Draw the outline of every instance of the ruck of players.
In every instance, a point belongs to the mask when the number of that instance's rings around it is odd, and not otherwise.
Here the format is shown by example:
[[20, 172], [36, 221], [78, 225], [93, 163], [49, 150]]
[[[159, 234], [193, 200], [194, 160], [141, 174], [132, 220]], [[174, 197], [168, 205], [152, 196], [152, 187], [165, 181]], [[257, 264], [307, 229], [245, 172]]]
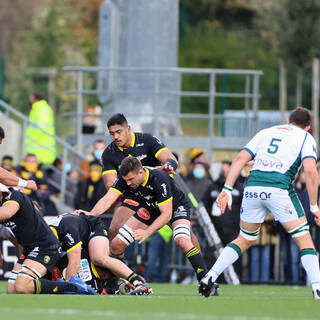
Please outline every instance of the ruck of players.
[[[219, 288], [219, 282], [238, 284], [241, 277], [239, 270], [242, 255], [248, 250], [250, 257], [250, 275], [254, 281], [257, 270], [254, 265], [254, 248], [262, 233], [269, 232], [276, 221], [283, 232], [296, 245], [302, 267], [310, 284], [313, 298], [320, 299], [320, 270], [316, 248], [309, 231], [310, 213], [313, 224], [320, 227], [320, 211], [318, 205], [318, 189], [317, 148], [315, 140], [309, 132], [311, 124], [311, 114], [306, 108], [298, 107], [291, 112], [287, 123], [261, 130], [248, 142], [232, 161], [224, 160], [217, 180], [212, 177], [209, 162], [203, 150], [196, 148], [188, 150], [192, 171], [184, 175], [183, 166], [174, 153], [158, 138], [147, 133], [133, 132], [125, 116], [119, 113], [110, 117], [105, 125], [112, 141], [107, 145], [103, 140], [95, 142], [95, 149], [87, 166], [88, 177], [78, 183], [79, 190], [67, 195], [73, 197], [75, 210], [56, 212], [54, 216], [43, 218], [44, 206], [48, 205], [48, 198], [43, 195], [49, 187], [43, 179], [46, 173], [42, 173], [42, 179], [24, 178], [16, 172], [31, 171], [36, 176], [41, 167], [30, 164], [35, 154], [28, 154], [22, 164], [14, 170], [0, 168], [0, 237], [10, 240], [19, 252], [19, 257], [10, 274], [7, 284], [7, 293], [88, 295], [127, 294], [141, 296], [153, 294], [152, 282], [163, 271], [154, 271], [155, 265], [149, 260], [146, 271], [129, 263], [126, 254], [130, 248], [152, 247], [152, 239], [156, 236], [167, 237], [165, 244], [174, 243], [174, 250], [187, 261], [188, 270], [184, 278], [194, 279], [194, 294], [215, 300], [224, 290]], [[297, 183], [304, 184], [307, 207], [300, 197]], [[0, 126], [0, 143], [5, 139], [11, 139]], [[201, 249], [203, 242], [212, 244]], [[169, 280], [168, 270], [163, 278]], [[112, 216], [109, 220], [105, 219], [106, 214]]]

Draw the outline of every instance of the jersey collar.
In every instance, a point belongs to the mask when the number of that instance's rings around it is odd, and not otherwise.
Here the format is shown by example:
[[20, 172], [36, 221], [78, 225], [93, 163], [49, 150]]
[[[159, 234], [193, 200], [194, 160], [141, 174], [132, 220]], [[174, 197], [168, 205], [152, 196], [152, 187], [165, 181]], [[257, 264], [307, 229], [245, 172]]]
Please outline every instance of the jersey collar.
[[149, 170], [146, 168], [144, 168], [145, 172], [146, 172], [146, 176], [144, 182], [140, 185], [144, 187], [145, 187], [149, 179]]
[[[130, 147], [134, 147], [135, 143], [135, 133], [132, 132], [131, 135], [131, 142]], [[118, 147], [122, 152], [124, 149], [124, 148], [119, 146]]]

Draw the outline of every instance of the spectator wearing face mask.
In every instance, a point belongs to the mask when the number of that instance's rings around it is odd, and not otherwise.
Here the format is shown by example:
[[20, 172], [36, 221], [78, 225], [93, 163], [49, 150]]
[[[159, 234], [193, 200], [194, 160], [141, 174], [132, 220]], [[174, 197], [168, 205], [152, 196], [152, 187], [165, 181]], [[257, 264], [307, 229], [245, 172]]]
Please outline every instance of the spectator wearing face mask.
[[38, 185], [38, 190], [33, 194], [31, 198], [36, 201], [39, 205], [44, 216], [45, 215], [51, 216], [54, 215], [58, 215], [58, 211], [55, 204], [51, 199], [50, 196], [51, 196], [48, 185], [45, 181], [41, 181]]
[[107, 145], [106, 144], [103, 140], [95, 140], [92, 147], [92, 151], [90, 155], [87, 160], [81, 162], [81, 167], [80, 165], [81, 171], [81, 176], [80, 174], [81, 179], [87, 179], [89, 174], [91, 164], [97, 163], [101, 164], [101, 160], [102, 154]]
[[[43, 170], [39, 164], [37, 156], [34, 154], [28, 153], [25, 157], [23, 161], [15, 168], [15, 170], [20, 177], [25, 180], [33, 180], [37, 183], [40, 181], [47, 181], [47, 174], [45, 170]], [[28, 195], [29, 195], [33, 192], [32, 191], [28, 189], [24, 189], [24, 193]]]
[[90, 211], [100, 199], [105, 195], [106, 191], [102, 177], [102, 168], [99, 162], [95, 161], [90, 164], [89, 171], [89, 176], [86, 180], [79, 180], [77, 192], [75, 199], [75, 206], [77, 209], [81, 209], [86, 211]]
[[13, 161], [13, 157], [9, 155], [4, 155], [1, 162], [1, 167], [4, 169], [17, 176], [18, 175], [16, 171], [14, 170]]
[[[195, 163], [202, 164], [205, 170], [205, 177], [212, 181], [213, 181], [209, 169], [210, 169], [210, 165], [207, 157], [203, 150], [199, 148], [191, 148], [188, 153], [188, 156], [190, 160], [191, 166], [191, 172], [187, 175], [186, 180], [187, 181], [195, 176], [194, 175], [194, 165]], [[197, 167], [196, 172], [199, 176], [203, 175], [201, 167]]]

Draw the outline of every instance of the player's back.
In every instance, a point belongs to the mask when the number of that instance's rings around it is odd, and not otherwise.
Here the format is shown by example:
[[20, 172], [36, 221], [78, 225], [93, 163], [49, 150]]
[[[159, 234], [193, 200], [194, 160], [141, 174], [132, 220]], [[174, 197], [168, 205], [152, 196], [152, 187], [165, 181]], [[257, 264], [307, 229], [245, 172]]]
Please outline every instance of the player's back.
[[254, 164], [249, 177], [247, 185], [255, 185], [272, 186], [287, 189], [291, 184], [299, 168], [303, 159], [307, 157], [312, 157], [316, 158], [315, 142], [312, 136], [304, 130], [292, 124], [282, 125], [272, 127], [262, 130], [248, 143], [244, 149], [248, 151], [254, 158]]

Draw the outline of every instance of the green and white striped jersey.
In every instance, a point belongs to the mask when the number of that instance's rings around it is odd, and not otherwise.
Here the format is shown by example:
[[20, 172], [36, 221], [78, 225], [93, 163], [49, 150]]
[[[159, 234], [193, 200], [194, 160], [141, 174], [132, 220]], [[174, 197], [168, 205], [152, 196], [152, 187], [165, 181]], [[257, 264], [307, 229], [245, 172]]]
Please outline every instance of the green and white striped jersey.
[[292, 183], [297, 172], [303, 160], [310, 157], [317, 160], [317, 152], [316, 143], [312, 135], [300, 128], [291, 124], [275, 126], [259, 131], [249, 142], [243, 149], [251, 154], [254, 160], [254, 164], [248, 179], [247, 186], [266, 186], [287, 189], [291, 188]]

